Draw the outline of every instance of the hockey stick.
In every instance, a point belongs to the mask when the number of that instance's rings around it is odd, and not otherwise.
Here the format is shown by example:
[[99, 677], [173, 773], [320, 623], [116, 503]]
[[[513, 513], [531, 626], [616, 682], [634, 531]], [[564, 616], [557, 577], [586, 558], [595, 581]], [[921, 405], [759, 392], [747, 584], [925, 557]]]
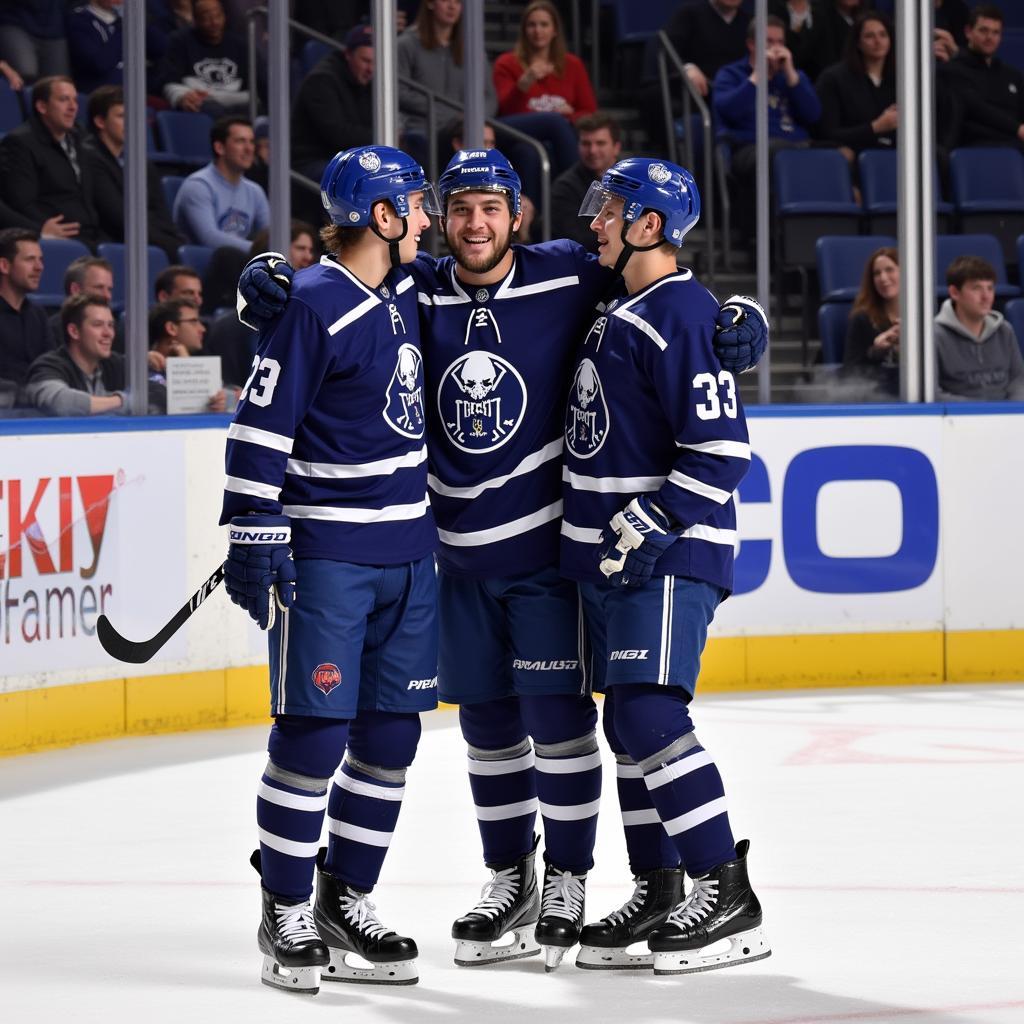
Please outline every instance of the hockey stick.
[[133, 642], [119, 634], [104, 614], [97, 619], [97, 635], [104, 650], [115, 659], [125, 662], [139, 664], [147, 662], [158, 652], [224, 579], [224, 566], [220, 565], [193, 596], [180, 608], [166, 625], [153, 637], [147, 641]]

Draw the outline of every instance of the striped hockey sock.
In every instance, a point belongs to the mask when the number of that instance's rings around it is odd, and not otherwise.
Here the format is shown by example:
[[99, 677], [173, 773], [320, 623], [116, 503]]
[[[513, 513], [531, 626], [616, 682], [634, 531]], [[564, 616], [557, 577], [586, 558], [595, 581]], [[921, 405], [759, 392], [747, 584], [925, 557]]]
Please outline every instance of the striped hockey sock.
[[509, 865], [532, 849], [535, 821], [538, 802], [533, 750], [527, 739], [514, 746], [492, 751], [469, 745], [468, 772], [483, 846], [485, 863], [489, 865]]
[[675, 845], [664, 829], [645, 782], [641, 768], [626, 754], [616, 753], [617, 792], [631, 873], [637, 875], [661, 868], [674, 868], [679, 866], [679, 854]]
[[601, 759], [595, 733], [591, 732], [583, 736], [560, 743], [547, 744], [535, 743], [536, 763], [536, 785], [544, 827], [545, 854], [551, 864], [560, 870], [580, 874], [586, 873], [592, 867], [601, 789]]

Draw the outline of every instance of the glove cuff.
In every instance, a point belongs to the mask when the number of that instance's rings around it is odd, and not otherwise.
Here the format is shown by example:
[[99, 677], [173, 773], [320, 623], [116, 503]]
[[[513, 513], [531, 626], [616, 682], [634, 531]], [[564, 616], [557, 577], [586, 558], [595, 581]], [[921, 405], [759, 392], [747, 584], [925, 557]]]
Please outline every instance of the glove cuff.
[[236, 516], [229, 522], [229, 543], [233, 545], [289, 545], [291, 541], [290, 519], [284, 516], [261, 515]]
[[749, 307], [749, 311], [755, 312], [767, 326], [768, 319], [763, 309], [755, 299], [749, 296], [740, 295], [736, 294], [731, 296], [722, 303], [722, 308], [727, 308], [731, 306], [740, 308]]

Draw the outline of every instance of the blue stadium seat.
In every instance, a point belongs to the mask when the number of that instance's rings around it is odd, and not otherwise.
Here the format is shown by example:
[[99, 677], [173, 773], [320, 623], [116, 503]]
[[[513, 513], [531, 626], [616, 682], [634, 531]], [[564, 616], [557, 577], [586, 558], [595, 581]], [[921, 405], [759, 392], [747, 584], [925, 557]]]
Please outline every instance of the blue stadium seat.
[[[1000, 59], [1020, 70], [1024, 70], [1024, 28], [1012, 28], [1004, 26], [1001, 43], [997, 54]], [[1011, 3], [1001, 5], [1005, 16], [1013, 17], [1012, 11], [1021, 5]], [[1019, 20], [1022, 15], [1022, 11], [1017, 11], [1016, 16]]]
[[[893, 234], [896, 230], [898, 199], [898, 153], [893, 149], [865, 149], [859, 154], [858, 163], [864, 209], [868, 231], [875, 234]], [[933, 165], [933, 192], [938, 220], [938, 231], [943, 232], [951, 230], [954, 205], [943, 199], [937, 165]]]
[[819, 331], [821, 339], [822, 362], [826, 364], [842, 364], [844, 357], [845, 340], [849, 315], [852, 304], [847, 302], [828, 302], [819, 307], [818, 314]]
[[[124, 308], [125, 268], [125, 246], [121, 243], [101, 243], [97, 248], [97, 254], [111, 263], [113, 268], [114, 282], [112, 306], [116, 314]], [[149, 279], [148, 302], [155, 302], [155, 278], [170, 264], [163, 249], [150, 245], [148, 249], [148, 275]]]
[[44, 267], [38, 290], [32, 296], [32, 302], [47, 307], [58, 307], [64, 301], [63, 277], [68, 265], [77, 258], [91, 255], [90, 251], [83, 243], [73, 239], [54, 239], [42, 238], [40, 242], [44, 263]]
[[948, 290], [945, 281], [946, 270], [951, 262], [958, 257], [966, 255], [978, 256], [992, 264], [996, 271], [996, 283], [995, 292], [997, 299], [1004, 299], [1018, 296], [1022, 293], [1018, 287], [1008, 282], [1002, 248], [998, 239], [991, 235], [983, 234], [955, 234], [936, 236], [935, 283], [936, 296], [941, 299], [947, 296]]
[[1024, 157], [1012, 147], [981, 147], [955, 149], [950, 158], [953, 195], [961, 230], [965, 233], [994, 235], [1001, 244], [1005, 261], [1012, 264], [1017, 260], [1016, 239], [1024, 230]]
[[880, 235], [848, 236], [825, 236], [818, 239], [816, 246], [818, 275], [822, 302], [851, 302], [856, 296], [867, 261], [875, 250], [886, 246], [897, 247], [896, 237]]
[[206, 114], [177, 111], [160, 111], [155, 115], [164, 151], [174, 155], [179, 163], [199, 166], [207, 164], [212, 158], [210, 142], [210, 132], [213, 122]]
[[76, 121], [80, 129], [85, 133], [89, 132], [88, 106], [89, 98], [89, 93], [79, 92], [77, 94], [78, 107], [76, 117]]
[[301, 65], [303, 77], [308, 74], [317, 63], [333, 49], [330, 46], [316, 39], [310, 39], [303, 45], [301, 53]]
[[177, 249], [177, 258], [179, 263], [192, 267], [199, 273], [200, 277], [204, 275], [213, 253], [214, 249], [206, 246], [190, 244], [184, 244]]
[[0, 76], [0, 132], [6, 133], [21, 125], [24, 120], [24, 111], [20, 95], [11, 88], [4, 77]]
[[165, 201], [169, 210], [173, 211], [174, 201], [179, 190], [185, 179], [183, 176], [168, 175], [161, 177], [160, 181]]
[[1014, 331], [1023, 356], [1024, 354], [1024, 298], [1017, 298], [1007, 302], [1004, 310], [1004, 314]]
[[644, 43], [660, 29], [665, 27], [671, 16], [679, 5], [678, 0], [645, 0], [641, 2], [634, 0], [612, 0], [607, 6], [611, 6], [616, 44]]

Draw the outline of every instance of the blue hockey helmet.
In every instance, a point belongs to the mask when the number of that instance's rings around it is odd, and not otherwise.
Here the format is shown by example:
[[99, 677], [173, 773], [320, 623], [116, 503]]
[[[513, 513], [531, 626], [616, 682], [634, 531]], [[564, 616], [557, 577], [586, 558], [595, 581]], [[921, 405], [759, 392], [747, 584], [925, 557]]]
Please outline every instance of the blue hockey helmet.
[[514, 218], [521, 213], [521, 180], [507, 158], [498, 149], [480, 150], [469, 150], [464, 149], [455, 153], [439, 180], [439, 188], [442, 210], [446, 212], [449, 199], [460, 192], [499, 192], [507, 195]]
[[653, 210], [662, 215], [664, 241], [679, 248], [687, 232], [695, 226], [700, 217], [701, 201], [694, 179], [689, 171], [671, 162], [641, 157], [631, 157], [619, 161], [608, 170], [598, 182], [592, 183], [579, 210], [579, 216], [595, 217], [612, 196], [624, 201], [623, 219], [627, 227], [634, 222], [647, 210]]
[[410, 213], [409, 193], [422, 192], [424, 196], [423, 208], [428, 213], [439, 216], [441, 212], [433, 186], [427, 182], [422, 166], [406, 153], [392, 147], [371, 145], [349, 149], [335, 155], [326, 167], [321, 180], [321, 201], [332, 223], [353, 227], [372, 226], [371, 209], [377, 201], [388, 200], [400, 218], [406, 219]]

